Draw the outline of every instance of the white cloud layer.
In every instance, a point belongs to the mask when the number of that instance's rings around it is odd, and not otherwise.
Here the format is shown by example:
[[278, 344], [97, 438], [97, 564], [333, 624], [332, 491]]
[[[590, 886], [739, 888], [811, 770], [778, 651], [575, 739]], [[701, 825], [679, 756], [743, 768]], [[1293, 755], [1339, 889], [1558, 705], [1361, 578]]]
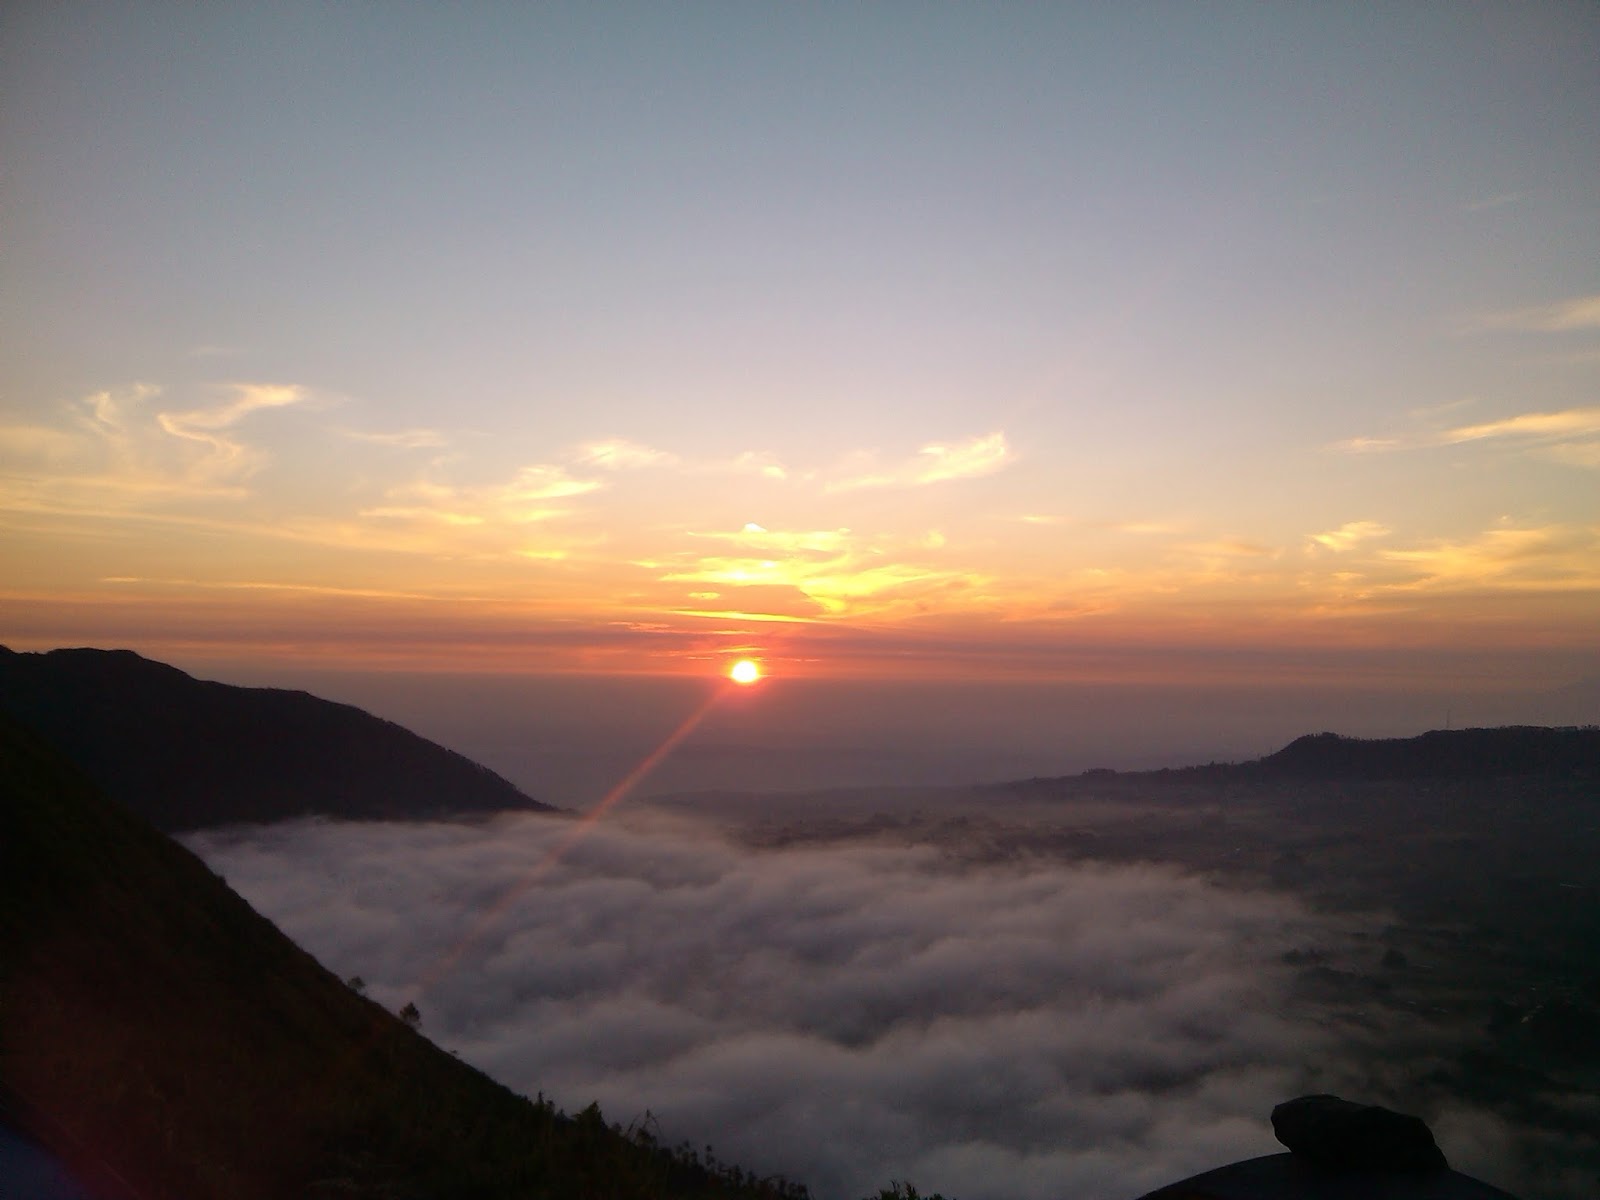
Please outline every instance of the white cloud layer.
[[[337, 973], [362, 975], [377, 999], [396, 1008], [443, 962], [452, 965], [419, 1000], [427, 1034], [513, 1088], [550, 1095], [570, 1110], [598, 1099], [609, 1118], [626, 1122], [651, 1109], [668, 1140], [713, 1141], [720, 1157], [806, 1182], [820, 1199], [861, 1197], [898, 1178], [969, 1200], [1123, 1199], [1198, 1170], [1276, 1149], [1265, 1117], [1273, 1104], [1302, 1090], [1302, 1068], [1327, 1042], [1315, 1025], [1282, 1015], [1280, 951], [1306, 938], [1312, 919], [1285, 896], [1230, 891], [1158, 866], [958, 865], [931, 848], [869, 845], [756, 852], [735, 847], [704, 828], [602, 824], [553, 861], [546, 858], [572, 828], [562, 819], [512, 817], [481, 825], [357, 825], [310, 823], [198, 835], [189, 841], [238, 890]], [[500, 903], [504, 910], [464, 948], [462, 937]]]

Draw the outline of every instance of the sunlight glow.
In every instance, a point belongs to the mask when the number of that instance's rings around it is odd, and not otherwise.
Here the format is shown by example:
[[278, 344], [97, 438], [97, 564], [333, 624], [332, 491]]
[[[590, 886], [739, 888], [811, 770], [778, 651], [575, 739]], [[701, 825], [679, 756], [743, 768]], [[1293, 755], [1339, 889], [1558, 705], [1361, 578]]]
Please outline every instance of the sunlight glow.
[[759, 665], [755, 661], [748, 659], [742, 659], [734, 664], [729, 671], [729, 676], [733, 681], [742, 685], [750, 685], [762, 678], [762, 672]]

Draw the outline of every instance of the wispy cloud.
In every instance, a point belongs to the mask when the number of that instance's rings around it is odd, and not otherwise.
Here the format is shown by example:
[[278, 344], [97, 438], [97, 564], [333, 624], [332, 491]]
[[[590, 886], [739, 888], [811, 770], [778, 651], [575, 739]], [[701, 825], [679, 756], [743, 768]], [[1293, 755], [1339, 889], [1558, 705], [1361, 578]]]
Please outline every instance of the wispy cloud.
[[0, 488], [0, 506], [20, 511], [89, 517], [166, 513], [187, 501], [206, 502], [249, 495], [244, 483], [269, 460], [264, 450], [250, 444], [237, 428], [255, 412], [306, 404], [312, 397], [305, 389], [292, 385], [242, 383], [229, 385], [218, 403], [186, 409], [154, 409], [164, 390], [154, 385], [140, 383], [98, 391], [66, 406], [61, 425], [32, 424], [0, 430], [0, 445], [19, 459], [5, 473]]
[[1156, 520], [1129, 520], [1117, 521], [1083, 518], [1057, 514], [1037, 513], [1027, 513], [1014, 518], [1022, 524], [1052, 527], [1067, 527], [1089, 531], [1143, 537], [1168, 536], [1179, 534], [1185, 531], [1185, 526], [1176, 522]]
[[1328, 449], [1344, 453], [1380, 453], [1404, 448], [1408, 445], [1404, 440], [1396, 437], [1381, 437], [1357, 436], [1330, 444]]
[[1126, 521], [1112, 523], [1106, 527], [1112, 532], [1142, 537], [1169, 536], [1183, 532], [1183, 527], [1175, 523], [1159, 521]]
[[133, 421], [144, 419], [143, 410], [147, 403], [163, 393], [158, 385], [137, 382], [122, 388], [106, 389], [90, 394], [74, 407], [79, 426], [104, 437], [110, 431], [125, 431]]
[[182, 578], [158, 578], [138, 576], [107, 576], [101, 582], [112, 584], [207, 590], [276, 592], [312, 595], [374, 599], [431, 600], [439, 598], [426, 593], [401, 591], [389, 589], [354, 588], [315, 584], [263, 581], [225, 581]]
[[1377, 522], [1364, 520], [1345, 523], [1338, 528], [1321, 533], [1308, 535], [1309, 541], [1313, 546], [1336, 552], [1346, 551], [1366, 541], [1385, 536], [1391, 532], [1387, 527]]
[[730, 458], [694, 458], [622, 438], [610, 438], [581, 443], [566, 454], [566, 458], [577, 466], [608, 471], [627, 471], [649, 469], [672, 469], [691, 474], [716, 474], [720, 473], [756, 475], [775, 480], [787, 479], [788, 471], [776, 455], [766, 451], [744, 451]]
[[832, 492], [884, 487], [913, 487], [987, 475], [999, 470], [1016, 459], [1003, 432], [998, 431], [955, 443], [931, 443], [924, 445], [912, 459], [885, 468], [879, 465], [875, 454], [865, 453], [854, 456], [847, 462], [845, 475], [826, 484], [826, 490]]
[[1546, 333], [1559, 333], [1600, 329], [1600, 295], [1588, 295], [1566, 299], [1551, 304], [1482, 315], [1472, 323], [1474, 328], [1485, 330], [1501, 330]]
[[598, 490], [604, 486], [600, 481], [574, 478], [561, 467], [541, 464], [521, 468], [510, 484], [499, 492], [500, 499], [512, 504], [574, 497]]
[[448, 438], [440, 431], [428, 428], [413, 428], [389, 432], [371, 432], [346, 429], [339, 431], [347, 438], [369, 444], [407, 449], [438, 448], [448, 445]]
[[1600, 435], [1600, 406], [1551, 412], [1521, 414], [1499, 420], [1454, 428], [1438, 436], [1438, 441], [1448, 444], [1503, 437], [1544, 438], [1559, 438]]
[[764, 451], [745, 451], [723, 464], [717, 464], [716, 468], [742, 474], [757, 474], [767, 478], [779, 480], [787, 478], [788, 471], [775, 455]]
[[1331, 444], [1330, 450], [1346, 453], [1372, 453], [1458, 445], [1495, 440], [1519, 441], [1535, 449], [1543, 456], [1578, 466], [1595, 466], [1597, 454], [1595, 439], [1600, 439], [1600, 407], [1582, 407], [1556, 411], [1522, 413], [1489, 421], [1392, 437], [1355, 437]]
[[963, 443], [926, 445], [919, 451], [920, 469], [915, 471], [915, 483], [926, 484], [989, 474], [1008, 464], [1014, 457], [1002, 432], [995, 432]]
[[573, 460], [583, 465], [612, 470], [627, 470], [678, 465], [681, 459], [675, 454], [623, 439], [608, 439], [581, 444], [572, 454]]
[[1181, 547], [1182, 550], [1207, 557], [1236, 558], [1261, 558], [1272, 557], [1278, 554], [1278, 549], [1273, 546], [1243, 538], [1233, 537], [1225, 537], [1204, 542], [1194, 543]]
[[1435, 541], [1417, 548], [1380, 550], [1381, 560], [1409, 569], [1411, 577], [1391, 586], [1404, 591], [1469, 587], [1511, 588], [1533, 591], [1600, 589], [1600, 527], [1571, 525], [1517, 526], [1505, 524], [1468, 539]]
[[69, 461], [81, 454], [82, 446], [81, 437], [71, 432], [47, 426], [19, 424], [0, 426], [0, 454], [12, 459], [57, 464]]
[[737, 531], [692, 532], [693, 537], [731, 542], [751, 549], [777, 553], [837, 554], [849, 548], [854, 540], [848, 527], [831, 530], [797, 531], [770, 530], [756, 523], [748, 523]]
[[848, 529], [788, 531], [749, 523], [739, 530], [691, 532], [689, 538], [727, 543], [744, 553], [699, 555], [690, 552], [636, 564], [655, 572], [660, 583], [713, 584], [725, 589], [739, 589], [729, 594], [690, 593], [701, 608], [705, 599], [720, 598], [727, 607], [752, 604], [753, 589], [774, 589], [768, 597], [804, 596], [809, 611], [857, 615], [911, 607], [932, 593], [968, 593], [982, 582], [978, 576], [934, 564], [945, 543], [943, 535], [898, 539], [858, 535]]
[[261, 410], [285, 408], [306, 403], [310, 394], [300, 386], [241, 383], [230, 385], [231, 397], [219, 404], [189, 410], [157, 413], [156, 420], [161, 430], [171, 436], [203, 447], [206, 453], [189, 463], [191, 475], [214, 480], [237, 478], [251, 474], [265, 462], [265, 455], [233, 434], [234, 427], [251, 414]]
[[1544, 452], [1547, 457], [1568, 465], [1591, 469], [1600, 469], [1600, 440], [1561, 444], [1547, 447]]
[[363, 508], [358, 515], [365, 518], [435, 522], [452, 526], [518, 525], [544, 521], [567, 514], [567, 509], [558, 503], [599, 490], [604, 486], [599, 480], [576, 478], [559, 465], [539, 464], [522, 467], [507, 483], [492, 485], [456, 485], [425, 478], [387, 489], [386, 504]]
[[179, 412], [162, 412], [157, 414], [158, 425], [170, 435], [208, 445], [220, 459], [235, 460], [243, 453], [243, 446], [221, 435], [251, 413], [263, 409], [282, 408], [304, 403], [309, 396], [305, 389], [292, 385], [254, 384], [232, 384], [232, 397], [221, 404]]

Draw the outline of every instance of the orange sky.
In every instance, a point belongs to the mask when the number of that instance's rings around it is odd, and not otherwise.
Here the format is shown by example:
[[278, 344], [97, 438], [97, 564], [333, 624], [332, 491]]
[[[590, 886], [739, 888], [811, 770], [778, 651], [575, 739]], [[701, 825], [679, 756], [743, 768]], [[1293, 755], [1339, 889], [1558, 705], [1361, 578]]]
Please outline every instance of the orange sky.
[[198, 30], [151, 9], [114, 28], [101, 16], [34, 6], [14, 21], [0, 107], [9, 262], [0, 293], [0, 640], [19, 649], [86, 643], [199, 660], [510, 672], [704, 672], [746, 653], [807, 675], [1170, 679], [1398, 676], [1548, 687], [1600, 674], [1600, 154], [1593, 138], [1598, 23], [1559, 5], [1500, 20], [1367, 14], [1359, 31], [1307, 11], [1251, 11], [1229, 33], [1174, 13], [1168, 27], [1064, 12], [960, 13], [887, 27], [865, 15], [727, 14], [617, 28], [581, 15], [483, 13], [443, 27], [441, 14], [235, 14]]

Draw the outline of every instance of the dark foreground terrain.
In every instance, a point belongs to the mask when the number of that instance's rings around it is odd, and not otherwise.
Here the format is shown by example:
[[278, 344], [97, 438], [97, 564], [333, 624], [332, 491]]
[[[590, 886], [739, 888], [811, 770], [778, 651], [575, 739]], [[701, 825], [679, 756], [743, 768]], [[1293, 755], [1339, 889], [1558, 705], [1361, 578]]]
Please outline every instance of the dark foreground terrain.
[[754, 1179], [680, 1149], [657, 1147], [648, 1130], [621, 1131], [591, 1108], [569, 1118], [544, 1099], [519, 1097], [453, 1057], [322, 968], [237, 896], [198, 859], [98, 792], [87, 778], [32, 735], [0, 717], [0, 1115], [54, 1150], [98, 1196], [121, 1200], [268, 1200], [289, 1196], [414, 1198], [473, 1197], [793, 1197], [804, 1190]]

